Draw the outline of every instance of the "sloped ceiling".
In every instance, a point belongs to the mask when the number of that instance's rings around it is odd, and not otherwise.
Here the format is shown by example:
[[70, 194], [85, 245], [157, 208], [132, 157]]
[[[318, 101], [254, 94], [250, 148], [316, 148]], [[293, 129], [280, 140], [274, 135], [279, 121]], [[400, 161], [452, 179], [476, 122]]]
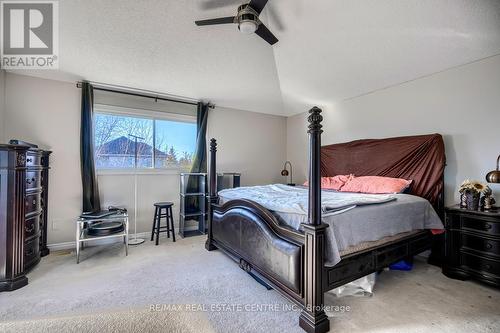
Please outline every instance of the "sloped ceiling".
[[354, 97], [500, 53], [500, 0], [381, 0], [314, 0], [272, 0], [286, 24], [284, 32], [279, 34], [280, 42], [274, 49], [277, 68], [285, 109], [290, 113], [304, 112], [311, 104], [326, 104]]
[[280, 40], [275, 46], [271, 47], [255, 35], [242, 35], [234, 25], [196, 27], [192, 21], [199, 19], [235, 15], [237, 1], [226, 0], [227, 6], [215, 9], [203, 9], [203, 4], [214, 0], [177, 1], [154, 0], [60, 0], [60, 70], [33, 72], [28, 74], [49, 78], [68, 80], [84, 79], [209, 100], [221, 106], [280, 115], [290, 115], [305, 111], [313, 104], [323, 105], [357, 96], [491, 56], [500, 54], [500, 0], [271, 0], [261, 17]]

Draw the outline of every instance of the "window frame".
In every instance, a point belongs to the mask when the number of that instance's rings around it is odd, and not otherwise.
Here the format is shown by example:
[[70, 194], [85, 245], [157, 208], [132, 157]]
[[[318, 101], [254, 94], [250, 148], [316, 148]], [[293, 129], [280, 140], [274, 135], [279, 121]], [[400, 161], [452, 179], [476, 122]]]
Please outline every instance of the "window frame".
[[[131, 108], [102, 104], [94, 104], [94, 114], [99, 114], [117, 116], [141, 118], [144, 119], [152, 120], [153, 124], [153, 135], [152, 166], [146, 168], [142, 167], [138, 168], [96, 168], [97, 175], [114, 175], [155, 174], [179, 174], [188, 171], [187, 168], [179, 166], [172, 166], [164, 168], [156, 168], [156, 161], [155, 151], [156, 147], [156, 120], [172, 121], [196, 124], [197, 121], [196, 116], [192, 115], [181, 114], [149, 110], [137, 108]], [[93, 133], [93, 139], [95, 143], [95, 133]]]

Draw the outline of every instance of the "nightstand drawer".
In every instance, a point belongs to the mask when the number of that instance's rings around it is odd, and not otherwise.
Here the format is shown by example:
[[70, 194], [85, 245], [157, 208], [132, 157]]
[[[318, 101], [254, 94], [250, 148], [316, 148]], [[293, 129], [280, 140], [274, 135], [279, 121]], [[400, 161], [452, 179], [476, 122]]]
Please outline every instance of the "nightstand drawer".
[[462, 234], [462, 247], [478, 251], [480, 251], [493, 256], [499, 256], [500, 250], [500, 240], [493, 240], [482, 237], [479, 237], [470, 235]]
[[475, 218], [471, 216], [461, 216], [462, 229], [466, 230], [467, 229], [484, 233], [491, 235], [500, 235], [500, 222], [487, 219], [481, 219]]
[[500, 262], [483, 258], [477, 256], [466, 254], [461, 254], [461, 261], [462, 265], [470, 269], [474, 270], [478, 272], [491, 274], [493, 275], [500, 276]]

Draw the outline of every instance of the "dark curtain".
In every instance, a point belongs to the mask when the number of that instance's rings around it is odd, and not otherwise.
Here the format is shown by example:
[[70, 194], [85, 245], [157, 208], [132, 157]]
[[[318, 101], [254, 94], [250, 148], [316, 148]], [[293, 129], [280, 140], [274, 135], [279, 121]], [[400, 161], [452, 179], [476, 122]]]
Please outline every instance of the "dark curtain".
[[199, 102], [197, 106], [197, 134], [196, 149], [191, 170], [192, 173], [207, 173], [207, 160], [206, 137], [206, 133], [208, 113], [208, 104], [206, 104]]
[[95, 212], [100, 210], [100, 201], [94, 159], [94, 128], [93, 115], [94, 111], [93, 106], [94, 101], [93, 88], [91, 84], [84, 82], [82, 85], [81, 116], [80, 147], [81, 170], [83, 193], [83, 212]]
[[[199, 102], [197, 106], [197, 137], [195, 154], [193, 158], [193, 163], [190, 172], [193, 173], [207, 173], [207, 156], [206, 133], [208, 113], [208, 105], [201, 102]], [[206, 192], [208, 184], [205, 184], [205, 188], [200, 188], [200, 182], [199, 184], [200, 177], [194, 176], [190, 176], [188, 180], [186, 192]], [[199, 198], [195, 197], [188, 197], [186, 204], [186, 212], [198, 212], [200, 208]]]

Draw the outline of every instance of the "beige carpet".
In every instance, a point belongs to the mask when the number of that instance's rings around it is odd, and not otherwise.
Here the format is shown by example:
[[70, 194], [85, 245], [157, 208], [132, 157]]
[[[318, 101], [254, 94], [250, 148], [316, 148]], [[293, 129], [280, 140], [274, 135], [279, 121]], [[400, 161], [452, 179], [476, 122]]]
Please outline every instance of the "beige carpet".
[[[76, 265], [73, 253], [55, 253], [45, 258], [29, 276], [30, 285], [14, 292], [0, 294], [0, 332], [155, 332], [302, 332], [298, 327], [298, 313], [292, 305], [274, 291], [268, 291], [256, 282], [219, 251], [208, 252], [203, 249], [204, 237], [195, 237], [173, 243], [163, 238], [157, 248], [151, 242], [130, 249], [129, 257], [125, 257], [122, 245], [111, 245], [86, 249], [83, 253], [81, 265]], [[437, 268], [419, 261], [412, 272], [387, 271], [380, 275], [372, 297], [338, 299], [326, 294], [327, 304], [332, 305], [331, 322], [333, 332], [500, 332], [500, 291], [476, 283], [452, 280], [443, 276]]]
[[100, 312], [92, 314], [67, 316], [51, 317], [41, 319], [17, 321], [12, 322], [0, 323], [0, 331], [5, 333], [30, 332], [38, 332], [42, 333], [59, 332], [71, 333], [88, 332], [177, 332], [181, 333], [215, 332], [205, 314], [201, 312], [191, 312], [183, 311], [171, 312], [167, 311], [155, 312], [147, 310], [124, 310], [112, 312]]

